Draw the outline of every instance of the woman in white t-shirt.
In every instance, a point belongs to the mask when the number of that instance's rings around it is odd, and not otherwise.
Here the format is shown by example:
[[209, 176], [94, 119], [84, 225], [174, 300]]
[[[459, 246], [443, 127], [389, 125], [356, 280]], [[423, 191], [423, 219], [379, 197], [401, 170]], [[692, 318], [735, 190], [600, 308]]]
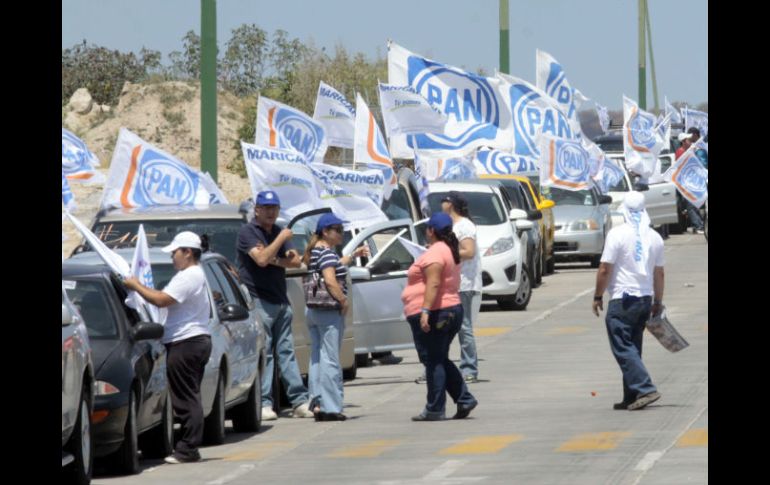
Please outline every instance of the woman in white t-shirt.
[[177, 234], [172, 243], [161, 250], [171, 254], [174, 267], [178, 271], [163, 290], [157, 290], [144, 286], [135, 277], [125, 279], [124, 284], [128, 289], [136, 291], [148, 302], [161, 308], [167, 308], [167, 316], [164, 323], [164, 334], [162, 340], [167, 350], [167, 377], [174, 412], [181, 422], [182, 436], [176, 444], [173, 454], [165, 458], [166, 463], [175, 464], [200, 461], [201, 457], [198, 448], [203, 438], [204, 417], [200, 391], [205, 366], [209, 359], [212, 347], [208, 323], [210, 308], [207, 285], [204, 273], [199, 264], [202, 248], [201, 239], [194, 233], [187, 231]]

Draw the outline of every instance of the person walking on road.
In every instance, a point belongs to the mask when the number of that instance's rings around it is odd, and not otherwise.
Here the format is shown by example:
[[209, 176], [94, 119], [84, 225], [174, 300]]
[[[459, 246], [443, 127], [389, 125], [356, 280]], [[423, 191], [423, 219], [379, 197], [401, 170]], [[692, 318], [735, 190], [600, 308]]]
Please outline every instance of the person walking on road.
[[660, 235], [649, 227], [650, 220], [644, 206], [645, 200], [641, 193], [632, 191], [624, 198], [622, 210], [627, 223], [613, 228], [608, 233], [597, 276], [592, 309], [596, 317], [603, 308], [603, 293], [608, 289], [610, 297], [605, 320], [611, 350], [621, 370], [623, 379], [623, 400], [613, 405], [614, 409], [638, 410], [659, 399], [660, 395], [641, 359], [644, 328], [647, 321], [661, 312], [664, 286], [664, 246]]

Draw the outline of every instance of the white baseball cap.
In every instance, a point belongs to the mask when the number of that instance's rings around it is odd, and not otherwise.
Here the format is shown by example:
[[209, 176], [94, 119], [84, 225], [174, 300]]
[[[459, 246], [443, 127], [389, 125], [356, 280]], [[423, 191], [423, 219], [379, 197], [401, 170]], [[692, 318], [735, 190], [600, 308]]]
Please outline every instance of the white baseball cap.
[[690, 133], [681, 133], [678, 135], [678, 139], [680, 142], [683, 141], [692, 137], [692, 134]]
[[177, 249], [182, 248], [186, 248], [201, 249], [201, 241], [198, 235], [190, 231], [185, 231], [176, 235], [172, 242], [167, 246], [163, 247], [161, 250], [167, 253], [171, 253]]

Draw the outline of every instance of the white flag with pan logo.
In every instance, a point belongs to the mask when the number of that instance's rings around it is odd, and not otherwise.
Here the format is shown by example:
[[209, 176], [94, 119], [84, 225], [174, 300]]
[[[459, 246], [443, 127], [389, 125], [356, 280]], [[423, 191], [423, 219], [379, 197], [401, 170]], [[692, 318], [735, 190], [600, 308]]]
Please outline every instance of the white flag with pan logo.
[[680, 113], [667, 99], [664, 95], [665, 111], [665, 115], [670, 117], [672, 123], [680, 124], [683, 122], [682, 117]]
[[382, 116], [387, 136], [392, 139], [395, 135], [406, 135], [432, 133], [443, 133], [448, 118], [430, 105], [425, 98], [415, 92], [411, 86], [401, 86], [379, 83], [379, 93]]
[[598, 186], [601, 192], [606, 194], [619, 183], [624, 179], [625, 175], [623, 169], [618, 166], [616, 161], [608, 158], [604, 160], [601, 168], [595, 176], [593, 176], [594, 183]]
[[543, 91], [557, 101], [562, 110], [567, 116], [567, 118], [579, 124], [578, 117], [578, 109], [582, 101], [586, 99], [584, 96], [578, 94], [568, 81], [562, 65], [546, 52], [538, 49], [536, 52], [536, 87]]
[[425, 170], [425, 178], [430, 181], [472, 180], [478, 178], [478, 172], [477, 167], [474, 161], [475, 153], [474, 149], [465, 154], [452, 151], [415, 150], [415, 160], [419, 160], [421, 168]]
[[225, 197], [221, 194], [212, 194], [201, 181], [201, 173], [175, 157], [145, 141], [125, 128], [121, 128], [119, 133], [101, 203], [101, 208], [125, 208], [164, 205], [182, 206], [187, 205], [205, 206]]
[[382, 171], [386, 180], [384, 197], [387, 201], [397, 184], [396, 172], [384, 138], [374, 117], [361, 95], [357, 93], [356, 108], [354, 155], [354, 165], [362, 164], [368, 168], [377, 169]]
[[321, 207], [329, 207], [342, 219], [350, 222], [351, 227], [363, 228], [375, 223], [388, 221], [387, 217], [378, 205], [368, 197], [355, 195], [348, 190], [334, 183], [332, 179], [323, 172], [315, 169], [315, 165], [310, 167], [314, 176]]
[[540, 162], [540, 185], [545, 186], [551, 186], [573, 191], [588, 189], [590, 185], [590, 172], [591, 166], [590, 155], [578, 140], [561, 139], [548, 136], [539, 137], [541, 157]]
[[339, 91], [320, 80], [313, 118], [324, 127], [329, 146], [334, 146], [352, 149], [354, 145], [355, 113], [355, 109]]
[[255, 144], [264, 147], [282, 149], [292, 149], [298, 151], [308, 163], [322, 163], [327, 149], [327, 141], [324, 127], [302, 111], [260, 95], [258, 102]]
[[410, 86], [432, 106], [448, 117], [443, 134], [421, 134], [412, 136], [400, 135], [391, 138], [391, 155], [400, 158], [411, 158], [415, 147], [422, 150], [465, 150], [485, 146], [509, 151], [511, 147], [511, 120], [506, 95], [501, 90], [501, 83], [498, 79], [486, 77], [422, 57], [394, 43], [390, 43], [388, 50], [388, 83], [397, 86]]
[[708, 177], [708, 170], [704, 168], [699, 159], [695, 153], [695, 147], [691, 146], [684, 154], [682, 154], [666, 172], [663, 176], [664, 180], [672, 182], [681, 195], [696, 207], [699, 208], [703, 205], [708, 197], [708, 191], [707, 187]]
[[348, 169], [328, 164], [312, 164], [313, 168], [322, 172], [335, 184], [355, 195], [371, 199], [379, 208], [382, 204], [383, 200], [383, 194], [386, 181], [382, 170], [373, 169], [361, 171]]
[[100, 166], [99, 160], [87, 147], [81, 139], [68, 130], [62, 127], [62, 170], [66, 177], [70, 180], [86, 181], [90, 183], [104, 183], [105, 176], [93, 168]]
[[610, 122], [610, 117], [607, 108], [597, 103], [595, 103], [596, 112], [599, 119], [600, 126], [604, 134], [608, 133]]
[[644, 178], [648, 178], [654, 174], [655, 166], [659, 154], [662, 148], [667, 145], [668, 140], [664, 139], [665, 132], [661, 132], [661, 128], [665, 130], [664, 126], [658, 124], [656, 117], [652, 114], [642, 110], [638, 106], [633, 100], [623, 96], [624, 108], [623, 142], [626, 168], [640, 175]]
[[682, 113], [684, 117], [685, 125], [685, 130], [688, 130], [693, 127], [697, 128], [699, 130], [701, 138], [705, 139], [708, 133], [708, 113], [684, 107]]
[[[140, 283], [149, 288], [155, 288], [150, 261], [149, 248], [145, 232], [142, 224], [140, 224], [137, 234], [137, 238], [135, 250], [131, 264], [131, 275], [139, 280]], [[161, 320], [161, 312], [159, 308], [149, 303], [138, 293], [134, 291], [130, 291], [125, 303], [132, 308], [137, 309], [143, 304], [147, 307], [153, 322], [160, 323], [165, 319]]]
[[480, 177], [501, 175], [526, 174], [537, 174], [539, 171], [538, 164], [538, 160], [532, 157], [518, 156], [508, 152], [497, 150], [480, 149], [476, 153], [475, 164]]

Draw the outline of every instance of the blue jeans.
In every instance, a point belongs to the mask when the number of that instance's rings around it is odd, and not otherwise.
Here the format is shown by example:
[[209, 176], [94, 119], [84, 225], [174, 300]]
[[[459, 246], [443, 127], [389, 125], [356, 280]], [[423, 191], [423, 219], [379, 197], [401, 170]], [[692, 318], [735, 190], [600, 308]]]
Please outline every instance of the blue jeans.
[[700, 215], [700, 210], [687, 200], [684, 200], [687, 209], [689, 221], [696, 230], [703, 230], [704, 226], [704, 223]]
[[262, 407], [269, 407], [273, 406], [272, 397], [272, 390], [274, 366], [273, 351], [274, 344], [278, 355], [278, 363], [281, 379], [289, 400], [294, 407], [308, 401], [308, 393], [303, 383], [295, 356], [291, 326], [293, 314], [289, 304], [276, 304], [254, 297], [258, 314], [262, 322], [265, 333], [266, 359], [262, 377]]
[[641, 359], [643, 338], [645, 323], [649, 319], [651, 308], [651, 296], [643, 297], [629, 297], [621, 299], [614, 299], [609, 302], [606, 317], [606, 324], [611, 350], [622, 371], [623, 379], [623, 402], [629, 403], [634, 401], [640, 396], [656, 391], [648, 372]]
[[459, 293], [463, 310], [462, 324], [458, 334], [461, 350], [461, 358], [460, 369], [463, 375], [477, 377], [478, 375], [478, 361], [476, 349], [475, 338], [473, 332], [473, 321], [477, 320], [480, 308], [481, 300], [481, 293], [476, 291], [461, 291]]
[[450, 307], [430, 312], [429, 320], [430, 329], [428, 333], [423, 332], [420, 326], [420, 314], [411, 315], [406, 319], [410, 325], [419, 359], [425, 365], [427, 385], [427, 402], [423, 415], [435, 417], [445, 417], [446, 391], [458, 405], [470, 406], [476, 403], [474, 396], [470, 394], [459, 370], [448, 356], [451, 341], [458, 332], [462, 319], [463, 310], [461, 304]]
[[311, 338], [311, 348], [309, 378], [309, 389], [311, 402], [318, 403], [323, 413], [341, 413], [343, 406], [343, 374], [340, 362], [340, 351], [344, 330], [344, 316], [337, 310], [331, 310], [306, 308], [306, 321]]

